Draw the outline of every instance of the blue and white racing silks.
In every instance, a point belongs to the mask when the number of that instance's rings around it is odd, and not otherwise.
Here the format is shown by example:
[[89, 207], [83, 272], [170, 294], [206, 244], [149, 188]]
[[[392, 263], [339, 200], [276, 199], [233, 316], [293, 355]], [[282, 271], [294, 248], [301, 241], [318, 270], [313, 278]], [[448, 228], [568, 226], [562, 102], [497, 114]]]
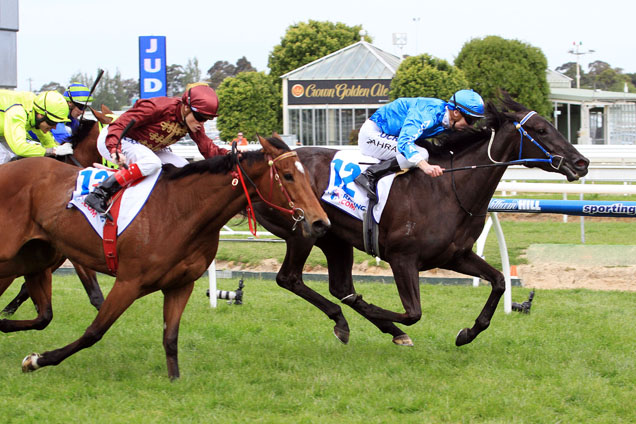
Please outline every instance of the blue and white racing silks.
[[369, 119], [375, 122], [384, 133], [391, 135], [398, 136], [397, 149], [409, 162], [417, 163], [425, 158], [414, 148], [414, 142], [419, 138], [429, 138], [446, 131], [443, 122], [448, 103], [442, 100], [434, 98], [399, 98], [378, 109]]

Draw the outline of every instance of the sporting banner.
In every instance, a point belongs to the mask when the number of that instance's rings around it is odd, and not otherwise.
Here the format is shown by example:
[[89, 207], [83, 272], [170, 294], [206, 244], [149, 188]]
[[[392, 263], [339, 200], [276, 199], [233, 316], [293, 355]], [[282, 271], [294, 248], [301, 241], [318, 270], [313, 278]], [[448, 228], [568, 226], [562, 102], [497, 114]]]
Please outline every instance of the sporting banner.
[[149, 98], [161, 96], [166, 96], [167, 92], [166, 75], [166, 36], [139, 36], [139, 58], [140, 80], [140, 98]]

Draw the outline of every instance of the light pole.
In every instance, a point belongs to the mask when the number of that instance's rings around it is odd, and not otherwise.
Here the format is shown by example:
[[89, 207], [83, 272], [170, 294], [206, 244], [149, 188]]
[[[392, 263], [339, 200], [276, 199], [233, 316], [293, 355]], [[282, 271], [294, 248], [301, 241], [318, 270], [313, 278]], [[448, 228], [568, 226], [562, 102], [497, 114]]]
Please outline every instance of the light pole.
[[416, 17], [411, 19], [415, 22], [415, 54], [416, 56], [419, 52], [418, 47], [418, 31], [419, 23], [421, 19], [420, 17]]
[[397, 46], [400, 50], [400, 60], [402, 60], [403, 59], [402, 52], [403, 47], [407, 44], [407, 34], [405, 33], [393, 33], [392, 35], [393, 45]]
[[596, 51], [589, 49], [585, 51], [580, 51], [580, 47], [582, 46], [582, 42], [577, 43], [573, 41], [573, 47], [567, 52], [576, 56], [576, 89], [580, 88], [580, 56], [586, 54], [593, 53]]

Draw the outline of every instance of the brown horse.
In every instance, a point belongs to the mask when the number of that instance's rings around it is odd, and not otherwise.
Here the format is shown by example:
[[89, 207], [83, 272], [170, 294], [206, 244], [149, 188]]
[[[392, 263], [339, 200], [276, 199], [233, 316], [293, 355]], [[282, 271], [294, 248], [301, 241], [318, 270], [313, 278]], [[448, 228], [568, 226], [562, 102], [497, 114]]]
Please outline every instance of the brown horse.
[[[69, 356], [96, 343], [117, 319], [137, 298], [161, 290], [164, 296], [164, 345], [170, 378], [178, 378], [177, 341], [180, 318], [196, 281], [206, 270], [216, 255], [221, 227], [253, 199], [260, 199], [262, 193], [269, 197], [269, 206], [278, 211], [281, 228], [300, 222], [299, 232], [314, 238], [324, 234], [330, 223], [312, 191], [306, 174], [296, 155], [279, 138], [261, 139], [262, 151], [223, 155], [190, 164], [182, 168], [166, 165], [143, 209], [119, 237], [117, 244], [119, 263], [115, 282], [93, 322], [79, 339], [65, 347], [38, 355], [29, 355], [23, 362], [23, 371], [31, 371], [45, 366], [58, 364]], [[51, 267], [64, 256], [101, 273], [109, 273], [101, 240], [79, 210], [66, 208], [79, 172], [77, 168], [46, 158], [30, 158], [0, 167], [0, 220], [6, 227], [0, 247], [0, 276], [25, 275], [30, 295], [41, 311], [50, 308]], [[18, 331], [25, 325], [24, 321], [0, 320], [0, 332]], [[237, 180], [246, 180], [245, 184], [237, 184]]]
[[[489, 202], [506, 168], [492, 162], [532, 158], [540, 158], [524, 165], [563, 174], [571, 181], [586, 175], [589, 162], [544, 118], [531, 112], [506, 95], [502, 100], [501, 111], [491, 103], [487, 109], [487, 127], [480, 130], [453, 133], [446, 142], [446, 149], [437, 149], [430, 143], [426, 143], [431, 151], [430, 161], [447, 169], [482, 164], [480, 168], [458, 172], [446, 172], [442, 177], [432, 178], [417, 170], [395, 177], [379, 226], [380, 257], [390, 264], [404, 309], [402, 313], [389, 311], [364, 301], [354, 288], [352, 277], [353, 247], [364, 251], [362, 222], [329, 204], [323, 204], [332, 224], [330, 231], [320, 239], [302, 239], [278, 224], [268, 208], [256, 206], [257, 218], [268, 230], [287, 241], [287, 253], [276, 279], [277, 283], [313, 304], [335, 322], [334, 333], [345, 344], [349, 339], [349, 327], [340, 307], [306, 286], [302, 279], [302, 268], [313, 246], [318, 246], [325, 254], [328, 264], [330, 293], [373, 323], [383, 332], [391, 334], [395, 344], [412, 345], [412, 340], [393, 323], [412, 325], [422, 316], [418, 272], [434, 268], [444, 268], [488, 280], [491, 285], [491, 292], [473, 327], [461, 330], [455, 339], [458, 346], [468, 343], [488, 327], [504, 289], [504, 276], [472, 251], [472, 247], [484, 227]], [[314, 192], [320, 197], [328, 185], [330, 164], [336, 151], [328, 149], [302, 148], [296, 151], [311, 175]], [[347, 179], [353, 180], [358, 174], [353, 172]]]
[[[102, 162], [102, 158], [97, 150], [96, 143], [102, 125], [108, 125], [112, 120], [112, 111], [102, 104], [101, 112], [91, 109], [97, 120], [82, 120], [76, 133], [70, 136], [68, 142], [73, 146], [73, 154], [64, 156], [62, 160], [66, 163], [84, 168], [89, 167]], [[104, 299], [95, 272], [71, 261], [73, 266], [85, 289], [91, 303], [98, 311]], [[12, 315], [29, 296], [25, 282], [16, 296], [2, 311], [1, 315]], [[46, 313], [34, 328], [39, 329], [45, 328], [53, 316]], [[8, 287], [16, 277], [9, 277], [0, 281], [0, 287]], [[67, 260], [64, 258], [52, 268], [53, 272]]]

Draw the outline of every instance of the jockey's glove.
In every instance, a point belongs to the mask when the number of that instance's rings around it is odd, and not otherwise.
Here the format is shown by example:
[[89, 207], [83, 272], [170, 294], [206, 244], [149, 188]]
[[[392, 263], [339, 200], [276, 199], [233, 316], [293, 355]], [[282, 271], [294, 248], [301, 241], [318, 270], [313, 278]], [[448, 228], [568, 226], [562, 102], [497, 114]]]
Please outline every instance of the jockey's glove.
[[65, 143], [58, 146], [51, 148], [47, 148], [46, 151], [45, 156], [62, 156], [69, 155], [73, 154], [73, 150], [70, 143]]

